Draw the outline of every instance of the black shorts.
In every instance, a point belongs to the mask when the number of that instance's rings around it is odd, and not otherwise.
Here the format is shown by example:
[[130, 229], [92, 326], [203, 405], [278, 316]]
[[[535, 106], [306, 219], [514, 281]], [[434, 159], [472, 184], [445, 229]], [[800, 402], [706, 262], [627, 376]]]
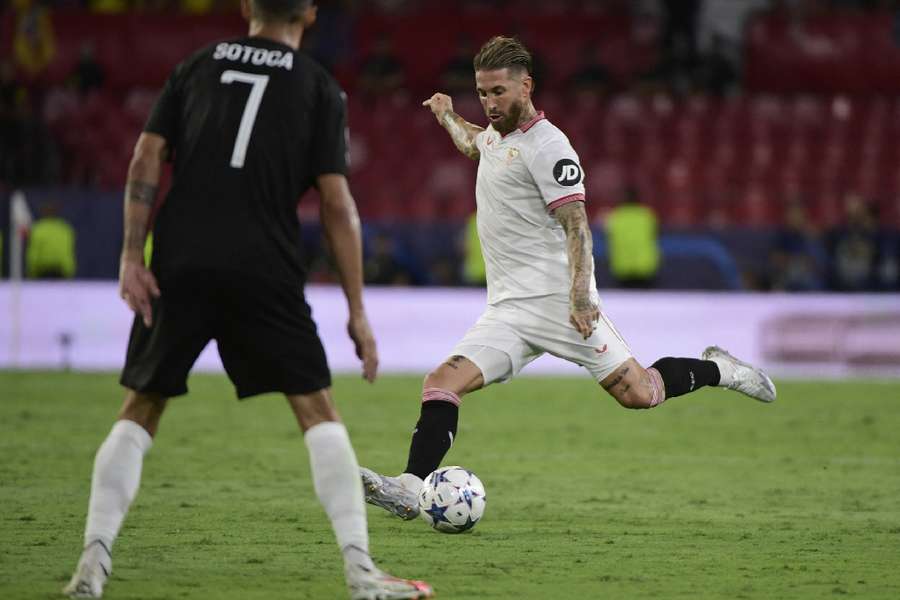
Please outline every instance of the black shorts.
[[136, 315], [131, 331], [125, 364], [120, 380], [122, 385], [135, 391], [157, 393], [169, 398], [187, 393], [186, 379], [198, 356], [211, 339], [216, 339], [222, 363], [240, 398], [271, 392], [305, 394], [329, 387], [331, 379], [324, 349], [299, 283], [284, 283], [238, 274], [201, 272], [191, 273], [160, 281], [161, 296], [153, 302], [153, 322], [150, 328], [145, 327], [141, 318]]

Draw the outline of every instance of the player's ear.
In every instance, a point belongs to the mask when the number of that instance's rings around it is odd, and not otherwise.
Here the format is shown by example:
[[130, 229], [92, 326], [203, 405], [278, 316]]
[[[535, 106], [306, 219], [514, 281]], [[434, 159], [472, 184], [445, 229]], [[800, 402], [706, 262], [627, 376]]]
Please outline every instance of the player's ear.
[[304, 29], [308, 29], [316, 22], [318, 6], [312, 1], [303, 12], [302, 19]]
[[526, 97], [532, 95], [534, 88], [534, 81], [532, 77], [527, 75], [522, 79], [523, 92]]
[[250, 0], [241, 0], [240, 3], [241, 15], [245, 20], [250, 21], [252, 17], [252, 12], [250, 4]]

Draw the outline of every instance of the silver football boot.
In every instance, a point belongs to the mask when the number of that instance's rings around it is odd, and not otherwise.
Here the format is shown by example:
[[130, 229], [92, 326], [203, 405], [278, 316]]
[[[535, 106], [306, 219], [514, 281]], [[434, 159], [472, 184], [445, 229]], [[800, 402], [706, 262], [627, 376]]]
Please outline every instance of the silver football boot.
[[76, 569], [68, 585], [62, 590], [63, 594], [71, 598], [101, 598], [106, 581], [111, 572], [112, 564], [110, 552], [103, 543], [97, 540], [85, 547]]
[[434, 597], [433, 590], [430, 585], [422, 581], [402, 579], [388, 574], [374, 567], [367, 567], [362, 565], [348, 564], [345, 568], [345, 574], [351, 600], [420, 600]]
[[371, 504], [380, 507], [405, 520], [411, 520], [417, 517], [419, 513], [418, 499], [417, 494], [404, 486], [398, 478], [381, 475], [369, 469], [361, 467], [360, 472], [364, 490], [365, 501]]
[[738, 359], [725, 350], [717, 346], [710, 346], [703, 351], [701, 358], [705, 360], [711, 360], [718, 365], [724, 387], [741, 393], [762, 402], [771, 403], [776, 399], [776, 388], [771, 379], [760, 369]]

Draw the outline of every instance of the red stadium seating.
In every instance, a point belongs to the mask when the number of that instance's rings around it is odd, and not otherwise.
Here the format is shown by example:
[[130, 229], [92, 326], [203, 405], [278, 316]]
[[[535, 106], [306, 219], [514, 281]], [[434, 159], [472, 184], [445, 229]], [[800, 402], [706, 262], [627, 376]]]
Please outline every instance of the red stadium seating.
[[[557, 91], [578, 66], [582, 40], [594, 42], [616, 78], [627, 81], [656, 63], [659, 33], [655, 23], [602, 12], [573, 16], [549, 6], [538, 14], [513, 8], [493, 10], [489, 19], [446, 9], [446, 3], [434, 1], [415, 11], [391, 16], [364, 11], [355, 24], [353, 56], [341, 69], [349, 94], [353, 188], [364, 217], [388, 220], [463, 220], [474, 208], [475, 163], [461, 157], [419, 101], [437, 87], [438, 74], [452, 51], [445, 32], [466, 29], [476, 44], [495, 32], [499, 21], [532, 45], [546, 68], [535, 104], [570, 137], [585, 170], [589, 213], [598, 220], [619, 200], [627, 186], [635, 187], [643, 201], [658, 209], [663, 225], [770, 225], [780, 221], [784, 203], [800, 197], [821, 226], [841, 219], [841, 197], [857, 191], [878, 202], [884, 224], [900, 224], [900, 84], [900, 52], [889, 13], [815, 18], [796, 23], [780, 13], [760, 17], [748, 25], [745, 77], [750, 94], [722, 100], [701, 96], [679, 99], [621, 94], [605, 100], [587, 96], [569, 96]], [[53, 16], [58, 56], [41, 80], [49, 86], [43, 106], [45, 120], [66, 156], [65, 175], [71, 181], [115, 188], [122, 186], [131, 150], [161, 85], [175, 63], [206, 43], [244, 33], [245, 26], [236, 15], [194, 17], [144, 14], [96, 15], [78, 11], [56, 11]], [[352, 75], [380, 33], [390, 34], [408, 75], [410, 91], [368, 103], [352, 94]], [[107, 74], [107, 87], [84, 98], [60, 85], [70, 76], [83, 44], [90, 43]], [[483, 123], [482, 109], [474, 93], [454, 98], [456, 110], [467, 119]], [[10, 31], [9, 12], [0, 31]]]

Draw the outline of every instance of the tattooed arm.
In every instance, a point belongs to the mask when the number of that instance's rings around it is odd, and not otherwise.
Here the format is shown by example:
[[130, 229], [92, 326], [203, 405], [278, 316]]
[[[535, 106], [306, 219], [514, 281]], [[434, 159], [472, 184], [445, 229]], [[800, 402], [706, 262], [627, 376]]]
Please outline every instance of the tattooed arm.
[[599, 317], [599, 310], [590, 297], [593, 262], [592, 256], [593, 248], [592, 237], [583, 202], [576, 201], [565, 204], [554, 211], [554, 215], [563, 227], [566, 234], [568, 260], [571, 279], [570, 300], [570, 322], [586, 340], [592, 333]]
[[129, 167], [124, 200], [124, 241], [120, 260], [119, 287], [120, 295], [132, 310], [141, 315], [145, 325], [149, 327], [152, 323], [151, 297], [158, 297], [160, 293], [155, 277], [144, 265], [144, 247], [150, 215], [156, 199], [162, 163], [166, 155], [167, 147], [165, 139], [158, 135], [150, 133], [142, 133], [138, 140]]
[[484, 129], [466, 121], [453, 111], [451, 98], [444, 94], [436, 93], [422, 105], [430, 108], [438, 121], [447, 131], [459, 151], [473, 160], [478, 160], [480, 154], [475, 141], [475, 136]]

